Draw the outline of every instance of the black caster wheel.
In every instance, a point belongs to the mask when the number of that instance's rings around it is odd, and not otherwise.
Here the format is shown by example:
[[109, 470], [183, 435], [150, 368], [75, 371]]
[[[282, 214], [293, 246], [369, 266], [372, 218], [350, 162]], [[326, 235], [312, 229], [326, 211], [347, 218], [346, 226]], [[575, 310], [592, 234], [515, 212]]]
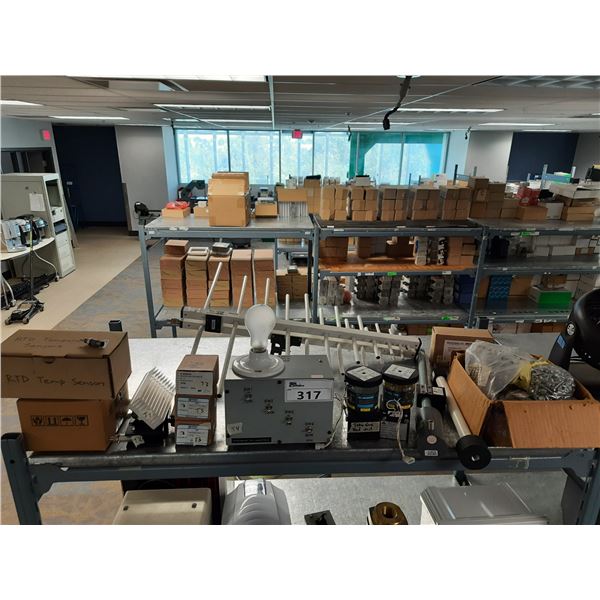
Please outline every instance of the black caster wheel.
[[22, 321], [22, 323], [26, 325], [27, 324], [29, 323], [29, 319], [28, 317], [24, 317]]
[[57, 274], [54, 279], [55, 282], [58, 282], [60, 278], [59, 277]]
[[43, 312], [44, 310], [44, 306], [41, 306], [39, 309], [40, 312]]
[[462, 464], [466, 469], [475, 470], [483, 469], [488, 466], [491, 460], [491, 454], [486, 444], [479, 436], [473, 435], [468, 435], [459, 439], [456, 445], [459, 459]]
[[12, 300], [10, 303], [11, 308], [12, 307], [16, 306], [16, 300]]
[[11, 320], [9, 318], [5, 320], [5, 323], [6, 325], [10, 325], [11, 324]]

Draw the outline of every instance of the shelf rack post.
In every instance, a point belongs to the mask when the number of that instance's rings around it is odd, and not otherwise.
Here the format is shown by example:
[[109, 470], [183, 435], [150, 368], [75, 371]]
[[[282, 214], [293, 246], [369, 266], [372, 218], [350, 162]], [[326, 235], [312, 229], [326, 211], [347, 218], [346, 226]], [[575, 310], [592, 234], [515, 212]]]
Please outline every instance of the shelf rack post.
[[319, 279], [320, 275], [319, 260], [320, 230], [319, 218], [314, 218], [313, 221], [312, 259], [312, 287], [310, 295], [312, 304], [311, 305], [311, 319], [312, 323], [318, 323], [318, 309], [319, 287]]
[[467, 322], [467, 327], [472, 329], [475, 325], [476, 317], [476, 310], [478, 295], [478, 290], [480, 283], [487, 250], [487, 246], [489, 237], [489, 232], [487, 227], [483, 227], [480, 240], [479, 253], [476, 270], [475, 271], [475, 278]]
[[149, 266], [148, 250], [147, 245], [147, 237], [145, 225], [141, 220], [138, 224], [138, 234], [140, 242], [141, 254], [144, 279], [147, 304], [147, 308], [150, 328], [151, 338], [157, 338], [156, 327], [156, 323], [153, 298], [152, 293], [152, 284]]

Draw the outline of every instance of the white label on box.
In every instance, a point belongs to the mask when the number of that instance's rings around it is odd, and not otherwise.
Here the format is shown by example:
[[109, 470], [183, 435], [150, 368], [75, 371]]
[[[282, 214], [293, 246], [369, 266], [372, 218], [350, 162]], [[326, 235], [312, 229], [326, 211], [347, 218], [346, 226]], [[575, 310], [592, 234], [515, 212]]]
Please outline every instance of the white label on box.
[[209, 419], [209, 398], [185, 398], [179, 397], [177, 400], [176, 413], [177, 417], [184, 418]]
[[402, 366], [401, 365], [391, 364], [384, 372], [385, 374], [390, 375], [396, 376], [400, 378], [407, 379], [412, 378], [416, 371], [414, 368]]
[[475, 340], [445, 340], [442, 353], [442, 362], [449, 362], [451, 358], [453, 352], [461, 352], [467, 349]]
[[348, 430], [349, 433], [365, 433], [378, 432], [380, 431], [381, 423], [380, 421], [371, 421], [367, 422], [353, 422], [349, 423]]
[[227, 432], [230, 436], [240, 434], [243, 432], [243, 424], [240, 422], [235, 422], [237, 423], [231, 423], [226, 426]]
[[183, 370], [176, 373], [176, 387], [177, 393], [188, 394], [201, 394], [212, 395], [214, 390], [213, 385], [213, 372], [191, 371], [187, 371]]
[[181, 445], [204, 446], [208, 445], [209, 426], [204, 424], [200, 425], [184, 424], [180, 424], [176, 426], [176, 444]]
[[303, 379], [301, 380], [288, 380], [285, 384], [285, 402], [314, 402], [331, 401], [333, 393], [333, 380], [327, 380]]

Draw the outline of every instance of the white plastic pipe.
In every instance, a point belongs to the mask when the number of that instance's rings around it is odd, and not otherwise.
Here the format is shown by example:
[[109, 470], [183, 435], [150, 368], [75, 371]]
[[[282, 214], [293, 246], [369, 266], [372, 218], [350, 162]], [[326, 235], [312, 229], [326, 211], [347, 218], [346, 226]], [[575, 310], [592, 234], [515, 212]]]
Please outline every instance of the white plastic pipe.
[[[310, 323], [310, 316], [309, 297], [308, 293], [304, 293], [305, 315], [305, 321], [306, 323]], [[307, 337], [305, 340], [305, 354], [308, 355], [309, 353], [309, 341]]]
[[[388, 347], [388, 351], [391, 356], [394, 356], [394, 352], [392, 347], [390, 343], [387, 344]], [[376, 322], [375, 324], [375, 328], [377, 333], [381, 333], [379, 323]]]
[[[366, 366], [366, 350], [364, 346], [361, 346], [361, 356], [362, 364]], [[363, 323], [361, 315], [357, 315], [357, 319], [358, 327], [359, 330], [363, 330], [365, 329]]]
[[[357, 341], [354, 337], [352, 340], [352, 345], [355, 362], [360, 365], [360, 360]], [[344, 324], [346, 329], [351, 329], [348, 317], [344, 319]]]
[[[337, 343], [337, 349], [338, 365], [340, 374], [344, 374], [344, 365], [342, 348], [340, 343]], [[334, 312], [336, 324], [337, 328], [341, 328], [341, 321], [339, 311], [339, 307], [336, 305], [334, 305]]]
[[[223, 262], [219, 262], [213, 281], [210, 288], [205, 302], [203, 308], [204, 310], [208, 309], [211, 300], [223, 266]], [[196, 354], [198, 346], [200, 342], [205, 326], [203, 323], [199, 328], [195, 338], [191, 352], [191, 354]]]
[[269, 296], [271, 280], [270, 278], [267, 278], [265, 284], [265, 289], [264, 304], [269, 304]]
[[466, 422], [460, 409], [451, 391], [445, 378], [439, 375], [436, 379], [437, 385], [445, 390], [448, 409], [453, 422], [460, 437], [462, 437], [473, 434]]
[[[289, 320], [290, 302], [290, 295], [286, 293], [285, 300], [285, 314], [284, 316], [285, 320]], [[289, 356], [291, 352], [290, 343], [290, 334], [289, 329], [286, 329], [285, 335], [286, 355]]]
[[[331, 366], [330, 350], [329, 341], [329, 337], [326, 333], [324, 336], [324, 346], [326, 354], [328, 361]], [[324, 315], [322, 306], [319, 309], [319, 317], [320, 323], [321, 325], [325, 325]]]
[[[224, 383], [231, 358], [233, 346], [237, 332], [237, 324], [234, 324], [231, 331], [220, 378], [217, 391], [218, 395], [221, 395], [223, 391]], [[247, 282], [247, 275], [244, 275], [237, 307], [236, 313], [240, 315], [242, 307]]]

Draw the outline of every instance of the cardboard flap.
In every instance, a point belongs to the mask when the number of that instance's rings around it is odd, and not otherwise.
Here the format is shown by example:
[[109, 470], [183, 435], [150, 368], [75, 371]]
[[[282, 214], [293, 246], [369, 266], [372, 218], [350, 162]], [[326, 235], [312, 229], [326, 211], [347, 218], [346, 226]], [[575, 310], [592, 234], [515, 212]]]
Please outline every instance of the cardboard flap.
[[[600, 403], [593, 400], [578, 400], [544, 401], [504, 401], [504, 408], [510, 432], [513, 447], [545, 448], [549, 447], [566, 448], [576, 448], [598, 447], [600, 443]], [[548, 404], [552, 404], [552, 410], [548, 410]]]
[[[481, 433], [482, 427], [491, 402], [479, 389], [470, 378], [456, 357], [455, 356], [447, 378], [448, 384], [472, 433], [478, 435]], [[469, 403], [464, 401], [465, 396], [469, 397]]]
[[[127, 335], [123, 332], [91, 331], [87, 332], [69, 331], [19, 330], [2, 343], [2, 356], [8, 356], [50, 358], [96, 358], [109, 356]], [[83, 342], [83, 338], [92, 338], [108, 342], [104, 348], [92, 348]]]

